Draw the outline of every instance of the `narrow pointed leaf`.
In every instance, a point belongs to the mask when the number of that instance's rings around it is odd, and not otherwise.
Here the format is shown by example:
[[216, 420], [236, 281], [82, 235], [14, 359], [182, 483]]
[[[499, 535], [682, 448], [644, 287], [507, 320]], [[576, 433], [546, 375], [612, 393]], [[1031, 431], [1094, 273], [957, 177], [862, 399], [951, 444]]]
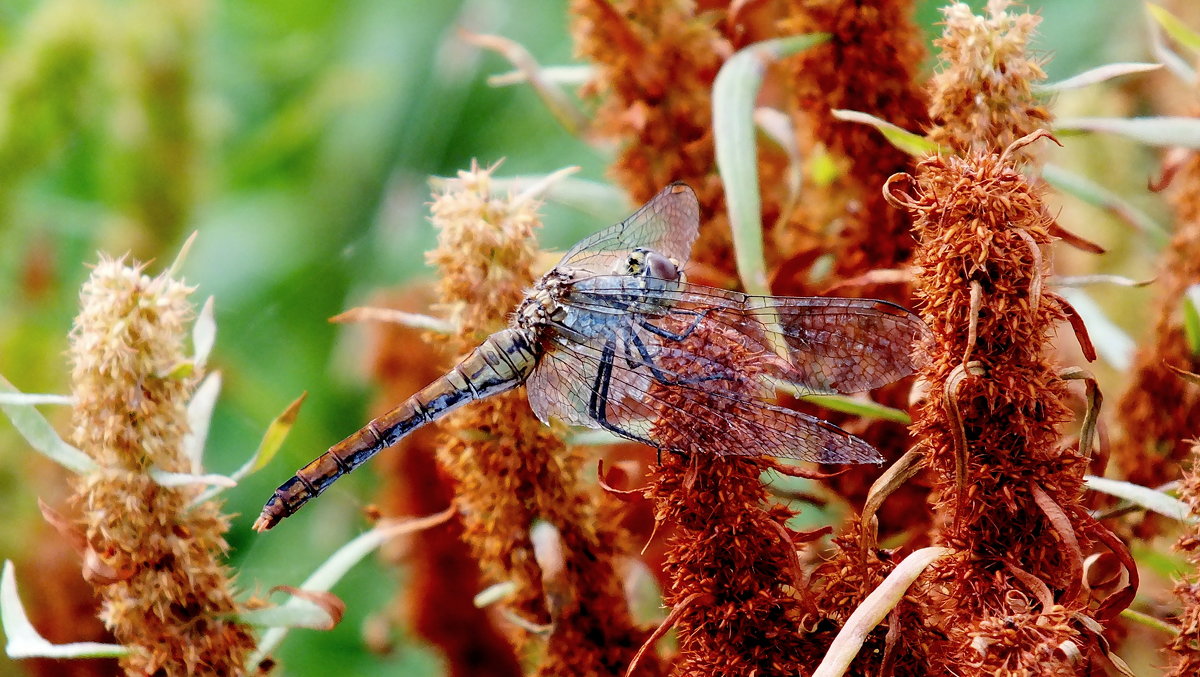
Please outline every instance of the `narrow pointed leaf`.
[[[307, 591], [328, 591], [356, 564], [388, 540], [397, 536], [436, 526], [448, 520], [455, 513], [452, 507], [440, 513], [425, 517], [408, 519], [379, 525], [359, 536], [340, 548], [332, 555], [299, 587]], [[255, 652], [247, 661], [246, 666], [255, 666], [279, 646], [288, 633], [288, 627], [275, 627], [265, 632]], [[293, 597], [279, 608], [306, 608], [314, 606], [312, 602]]]
[[179, 487], [193, 485], [205, 485], [226, 488], [236, 486], [237, 482], [230, 477], [218, 474], [203, 474], [181, 473], [166, 471], [156, 468], [151, 468], [148, 474], [159, 485], [165, 487]]
[[927, 547], [913, 552], [903, 559], [854, 611], [830, 644], [820, 664], [813, 673], [813, 677], [839, 677], [845, 674], [861, 648], [866, 638], [902, 599], [911, 585], [929, 565], [939, 558], [952, 553], [952, 549], [941, 547]]
[[1157, 63], [1114, 63], [1100, 66], [1058, 82], [1035, 86], [1038, 91], [1055, 92], [1081, 88], [1126, 75], [1146, 72], [1161, 69], [1164, 65]]
[[1191, 523], [1197, 522], [1197, 518], [1191, 515], [1187, 504], [1161, 491], [1129, 482], [1088, 475], [1084, 477], [1086, 487], [1092, 490], [1119, 498], [1151, 511], [1179, 521]]
[[8, 404], [20, 406], [53, 405], [71, 405], [75, 402], [71, 396], [52, 394], [35, 394], [15, 392], [0, 392], [0, 404]]
[[840, 120], [868, 125], [880, 131], [888, 142], [898, 149], [915, 157], [922, 157], [929, 154], [939, 153], [943, 151], [939, 145], [923, 136], [909, 131], [873, 115], [857, 111], [841, 109], [831, 110], [833, 117]]
[[1195, 284], [1188, 287], [1183, 296], [1182, 303], [1183, 324], [1186, 340], [1193, 355], [1200, 355], [1200, 284]]
[[192, 472], [197, 473], [201, 471], [204, 450], [216, 402], [220, 392], [222, 382], [220, 372], [212, 372], [203, 381], [194, 393], [187, 409], [187, 416], [189, 431], [184, 438], [184, 451], [191, 462]]
[[[29, 444], [38, 452], [69, 469], [80, 474], [90, 472], [96, 469], [96, 463], [82, 451], [64, 441], [41, 413], [29, 404], [13, 404], [0, 401], [0, 407]], [[0, 375], [0, 393], [17, 394], [18, 390]]]
[[900, 409], [887, 406], [866, 398], [842, 395], [830, 395], [823, 394], [803, 396], [804, 400], [832, 410], [865, 418], [885, 420], [908, 424], [912, 422], [911, 418], [907, 412]]
[[9, 657], [15, 659], [39, 657], [56, 658], [89, 658], [120, 657], [128, 654], [129, 650], [121, 645], [90, 642], [83, 642], [64, 644], [53, 644], [41, 636], [33, 626], [24, 609], [19, 596], [12, 561], [5, 560], [0, 577], [0, 621], [7, 639], [6, 652]]
[[214, 298], [210, 295], [206, 300], [193, 326], [193, 342], [194, 354], [193, 361], [198, 369], [203, 369], [215, 343], [217, 327], [216, 326], [214, 306]]
[[1042, 167], [1041, 176], [1048, 183], [1060, 191], [1109, 212], [1144, 235], [1150, 237], [1156, 246], [1166, 245], [1169, 233], [1165, 227], [1120, 195], [1082, 175], [1053, 164], [1049, 163]]
[[[544, 82], [562, 86], [580, 86], [585, 84], [595, 77], [597, 70], [593, 65], [566, 65], [564, 66], [545, 66], [540, 69], [540, 74]], [[514, 70], [505, 73], [489, 76], [486, 83], [492, 87], [501, 87], [521, 84], [529, 82], [529, 74], [521, 70]]]
[[294, 424], [300, 409], [307, 396], [307, 390], [297, 398], [278, 416], [270, 423], [253, 457], [240, 469], [232, 475], [235, 479], [239, 479], [264, 467], [268, 464], [284, 443]]
[[1196, 72], [1188, 62], [1173, 50], [1167, 46], [1163, 36], [1164, 31], [1154, 16], [1153, 12], [1147, 10], [1146, 15], [1147, 32], [1150, 37], [1152, 54], [1163, 64], [1181, 81], [1190, 85], [1195, 82]]
[[365, 306], [352, 308], [328, 319], [330, 323], [380, 322], [396, 324], [417, 329], [444, 334], [451, 334], [454, 330], [452, 323], [435, 317], [388, 308], [372, 307]]
[[738, 273], [747, 292], [757, 294], [769, 294], [763, 248], [761, 212], [761, 196], [758, 183], [756, 138], [754, 116], [756, 101], [767, 65], [777, 59], [803, 51], [828, 40], [828, 34], [808, 34], [775, 39], [752, 44], [738, 51], [720, 69], [713, 86], [713, 120], [717, 165], [725, 190], [727, 207], [732, 229]]
[[1167, 35], [1180, 44], [1193, 50], [1200, 51], [1200, 33], [1191, 29], [1178, 18], [1162, 7], [1148, 2], [1146, 8], [1150, 15], [1164, 31]]
[[1058, 118], [1055, 122], [1055, 130], [1062, 132], [1100, 132], [1117, 134], [1151, 146], [1170, 147], [1200, 148], [1200, 118], [1175, 117], [1171, 116], [1151, 116], [1128, 118], [1093, 117], [1074, 117]]

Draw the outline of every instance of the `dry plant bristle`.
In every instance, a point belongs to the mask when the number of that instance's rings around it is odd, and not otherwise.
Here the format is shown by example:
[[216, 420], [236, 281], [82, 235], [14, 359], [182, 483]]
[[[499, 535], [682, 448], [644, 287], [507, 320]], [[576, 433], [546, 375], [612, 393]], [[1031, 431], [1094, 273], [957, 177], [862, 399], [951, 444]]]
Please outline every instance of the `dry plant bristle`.
[[163, 487], [150, 476], [151, 469], [188, 474], [196, 470], [182, 443], [188, 430], [186, 406], [196, 384], [196, 375], [181, 376], [178, 367], [188, 359], [183, 349], [193, 310], [187, 299], [192, 289], [166, 275], [151, 278], [120, 261], [102, 260], [82, 289], [81, 310], [71, 336], [74, 442], [101, 467], [77, 480], [74, 501], [81, 510], [88, 548], [84, 571], [103, 601], [101, 617], [120, 642], [134, 650], [122, 662], [129, 675], [241, 675], [243, 661], [254, 645], [248, 629], [225, 617], [237, 610], [227, 569], [218, 559], [227, 547], [223, 537], [229, 522], [213, 501], [192, 505], [202, 486]]

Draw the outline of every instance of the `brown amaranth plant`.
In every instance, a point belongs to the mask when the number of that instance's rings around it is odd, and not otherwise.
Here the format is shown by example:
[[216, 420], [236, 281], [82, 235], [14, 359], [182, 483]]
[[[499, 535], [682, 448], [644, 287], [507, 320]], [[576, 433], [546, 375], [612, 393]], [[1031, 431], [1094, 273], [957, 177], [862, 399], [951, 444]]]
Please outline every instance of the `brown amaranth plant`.
[[1176, 214], [1176, 231], [1163, 253], [1156, 282], [1157, 296], [1151, 312], [1153, 325], [1149, 342], [1139, 349], [1129, 383], [1116, 409], [1118, 425], [1112, 444], [1112, 456], [1127, 480], [1147, 486], [1156, 486], [1178, 477], [1181, 463], [1187, 456], [1190, 446], [1184, 441], [1200, 432], [1200, 387], [1185, 381], [1171, 368], [1200, 373], [1200, 356], [1189, 347], [1183, 328], [1182, 305], [1187, 288], [1200, 283], [1200, 154], [1192, 151], [1167, 170], [1172, 173], [1171, 200]]
[[[446, 418], [444, 439], [436, 455], [455, 482], [455, 503], [463, 519], [464, 537], [479, 561], [487, 582], [511, 582], [515, 588], [509, 605], [530, 626], [546, 626], [550, 638], [537, 674], [577, 676], [623, 670], [648, 634], [632, 622], [617, 569], [617, 550], [623, 539], [618, 526], [597, 522], [595, 497], [578, 482], [583, 456], [565, 447], [559, 434], [536, 419], [522, 390], [489, 397]], [[458, 182], [434, 200], [431, 213], [440, 239], [428, 258], [439, 269], [438, 295], [456, 330], [449, 340], [450, 350], [462, 354], [501, 326], [533, 281], [532, 268], [537, 249], [532, 234], [538, 223], [535, 200], [525, 195], [504, 198], [491, 193], [489, 170], [461, 171]], [[563, 567], [559, 576], [540, 568], [530, 531], [536, 520], [543, 520], [556, 529]], [[658, 662], [645, 660], [638, 675], [658, 674]]]
[[227, 546], [223, 538], [229, 521], [213, 500], [192, 504], [203, 488], [195, 483], [177, 487], [161, 485], [150, 472], [194, 473], [198, 470], [185, 449], [184, 438], [188, 432], [187, 405], [199, 376], [179, 367], [189, 363], [183, 349], [193, 310], [187, 299], [192, 289], [165, 274], [153, 279], [119, 261], [101, 260], [82, 290], [80, 312], [71, 335], [74, 442], [100, 466], [76, 480], [74, 503], [79, 506], [86, 543], [85, 574], [103, 601], [101, 617], [120, 643], [133, 650], [121, 662], [130, 675], [243, 675], [243, 664], [255, 641], [247, 628], [228, 617], [237, 610], [229, 573], [221, 558]]
[[[922, 35], [911, 19], [913, 4], [910, 0], [888, 0], [871, 4], [842, 0], [790, 2], [782, 26], [790, 33], [826, 32], [831, 39], [786, 61], [798, 129], [811, 147], [819, 144], [846, 166], [844, 171], [830, 187], [806, 186], [802, 209], [808, 214], [796, 222], [819, 220], [822, 209], [831, 214], [826, 219], [838, 225], [833, 232], [821, 234], [823, 249], [833, 255], [833, 270], [824, 282], [836, 284], [838, 293], [879, 298], [910, 305], [908, 282], [864, 282], [880, 270], [905, 269], [915, 243], [907, 214], [888, 205], [880, 189], [889, 175], [909, 169], [913, 160], [871, 127], [835, 119], [833, 110], [848, 109], [871, 114], [906, 129], [919, 131], [928, 126], [927, 97], [916, 76], [925, 52]], [[861, 421], [837, 412], [819, 411], [821, 417], [849, 427], [891, 459], [901, 456], [909, 445], [905, 426], [889, 421]], [[894, 533], [927, 521], [922, 507], [927, 489], [911, 482], [894, 495], [878, 514], [881, 532]], [[868, 468], [850, 468], [826, 481], [829, 487], [855, 505], [861, 504], [876, 473]], [[873, 397], [879, 403], [902, 409], [908, 406], [910, 381], [881, 388]], [[794, 275], [776, 275], [776, 293], [806, 294], [808, 285]], [[827, 228], [824, 223], [810, 223], [808, 227], [816, 232]], [[812, 252], [800, 252], [795, 259], [812, 258]], [[821, 200], [830, 203], [814, 209]]]
[[889, 196], [912, 214], [920, 245], [915, 258], [921, 313], [936, 337], [932, 365], [921, 373], [929, 388], [914, 428], [924, 449], [936, 492], [931, 511], [939, 518], [934, 542], [953, 548], [959, 555], [940, 561], [920, 589], [921, 601], [910, 617], [935, 615], [936, 634], [915, 623], [903, 629], [914, 633], [904, 660], [953, 667], [961, 674], [1078, 674], [1077, 660], [1095, 660], [1097, 644], [1085, 629], [1084, 615], [1106, 621], [1133, 598], [1129, 588], [1093, 607], [1083, 583], [1083, 557], [1093, 539], [1105, 542], [1131, 563], [1120, 544], [1091, 519], [1080, 499], [1087, 458], [1080, 448], [1064, 442], [1060, 426], [1070, 419], [1067, 387], [1051, 357], [1051, 332], [1073, 312], [1061, 298], [1043, 288], [1053, 225], [1037, 189], [1020, 174], [1014, 161], [1022, 146], [1045, 134], [1037, 131], [1001, 153], [970, 152], [966, 157], [932, 157], [920, 163], [915, 178], [900, 174], [888, 184]]
[[[932, 123], [928, 136], [930, 140], [953, 152], [994, 152], [1039, 129], [1048, 129], [1051, 115], [1034, 94], [1033, 85], [1046, 77], [1039, 61], [1028, 56], [1028, 46], [1042, 18], [1027, 12], [1010, 11], [1012, 0], [989, 0], [985, 16], [975, 15], [966, 3], [954, 3], [943, 9], [945, 27], [942, 37], [936, 41], [941, 68], [930, 81], [931, 98], [929, 115]], [[1028, 148], [1015, 150], [1014, 162], [1021, 164], [1031, 160]]]
[[[591, 131], [597, 138], [617, 141], [620, 151], [609, 172], [637, 203], [645, 202], [672, 181], [684, 181], [695, 190], [703, 213], [712, 215], [692, 251], [692, 263], [705, 267], [704, 275], [732, 277], [733, 257], [721, 181], [716, 172], [712, 123], [712, 84], [722, 64], [740, 45], [780, 35], [770, 12], [752, 12], [749, 3], [740, 8], [701, 6], [689, 0], [573, 0], [571, 7], [576, 53], [596, 66], [596, 76], [581, 92], [584, 97], [600, 100]], [[766, 146], [758, 157], [763, 190], [763, 223], [775, 223], [783, 199], [785, 154]]]
[[[921, 32], [912, 21], [913, 0], [889, 0], [867, 4], [845, 0], [789, 2], [788, 15], [781, 23], [787, 33], [825, 32], [831, 36], [829, 41], [786, 61], [801, 126], [814, 140], [848, 163], [848, 170], [838, 181], [841, 197], [839, 210], [845, 222], [828, 249], [836, 254], [835, 279], [853, 278], [879, 268], [893, 268], [907, 262], [914, 244], [907, 215], [888, 206], [880, 190], [888, 176], [910, 168], [910, 157], [868, 126], [835, 119], [832, 110], [846, 109], [868, 113], [906, 129], [921, 130], [927, 125], [926, 96], [915, 76], [925, 53]], [[908, 293], [901, 291], [889, 300], [905, 301]]]
[[[1176, 543], [1176, 549], [1184, 553], [1191, 567], [1191, 572], [1176, 583], [1175, 592], [1181, 603], [1182, 609], [1178, 619], [1179, 633], [1168, 643], [1167, 650], [1170, 660], [1170, 667], [1166, 677], [1187, 677], [1200, 673], [1200, 528], [1193, 522]], [[1189, 442], [1191, 454], [1191, 468], [1184, 472], [1183, 479], [1179, 488], [1179, 497], [1188, 505], [1192, 518], [1200, 518], [1200, 440], [1193, 439]]]
[[[806, 591], [796, 552], [796, 546], [819, 535], [794, 533], [785, 523], [795, 514], [786, 507], [772, 502], [760, 476], [764, 471], [783, 468], [772, 459], [716, 455], [697, 451], [683, 456], [668, 452], [652, 473], [645, 495], [656, 502], [656, 520], [676, 528], [668, 538], [664, 570], [670, 582], [663, 595], [680, 643], [673, 675], [713, 675], [802, 674], [814, 649], [799, 628], [806, 605]], [[666, 448], [693, 449], [697, 441], [738, 438], [754, 432], [738, 429], [745, 416], [760, 415], [733, 399], [698, 389], [652, 385], [652, 391], [660, 416], [655, 439]], [[711, 363], [731, 366], [738, 378], [725, 381], [733, 392], [755, 397], [765, 363], [774, 357], [719, 322], [699, 327], [685, 339], [677, 354], [659, 358], [660, 368], [683, 378], [705, 368], [686, 356], [701, 350]], [[669, 332], [688, 329], [680, 319], [679, 328], [665, 327]], [[681, 418], [689, 421], [685, 432], [677, 423]]]

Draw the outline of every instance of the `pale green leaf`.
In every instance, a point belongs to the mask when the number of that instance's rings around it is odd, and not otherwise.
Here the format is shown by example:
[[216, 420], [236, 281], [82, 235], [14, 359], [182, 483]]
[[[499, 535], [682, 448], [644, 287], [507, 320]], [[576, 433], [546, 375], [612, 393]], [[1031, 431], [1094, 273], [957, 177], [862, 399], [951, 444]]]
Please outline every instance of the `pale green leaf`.
[[[337, 550], [300, 585], [301, 591], [324, 592], [329, 590], [356, 564], [391, 538], [441, 524], [453, 515], [453, 508], [431, 516], [383, 523], [357, 537]], [[246, 666], [255, 666], [278, 647], [288, 633], [289, 627], [274, 627], [264, 633], [255, 652], [246, 662]], [[304, 609], [314, 605], [310, 601], [294, 596], [278, 608], [285, 609]], [[297, 618], [308, 612], [296, 611]]]
[[1190, 85], [1195, 82], [1196, 74], [1195, 69], [1183, 58], [1169, 47], [1163, 37], [1163, 31], [1161, 26], [1155, 18], [1153, 12], [1146, 11], [1146, 21], [1153, 55], [1162, 63], [1181, 81]]
[[1150, 15], [1166, 33], [1170, 37], [1180, 44], [1193, 50], [1200, 51], [1200, 33], [1188, 27], [1177, 17], [1162, 7], [1151, 3], [1146, 3], [1146, 8]]
[[19, 598], [12, 561], [5, 560], [0, 577], [0, 621], [7, 639], [6, 652], [9, 657], [15, 659], [40, 657], [51, 658], [98, 658], [126, 656], [129, 652], [127, 648], [119, 645], [90, 642], [83, 642], [64, 644], [53, 644], [40, 635], [30, 621]]
[[1200, 284], [1195, 284], [1188, 287], [1183, 296], [1182, 301], [1183, 323], [1186, 340], [1193, 355], [1200, 355]]
[[893, 421], [905, 424], [911, 424], [911, 418], [906, 411], [881, 404], [867, 398], [834, 394], [803, 395], [804, 400], [832, 410], [865, 418]]
[[1053, 164], [1049, 163], [1042, 167], [1041, 175], [1044, 180], [1061, 192], [1075, 197], [1089, 204], [1109, 212], [1151, 239], [1156, 246], [1163, 246], [1168, 238], [1168, 232], [1165, 227], [1117, 193], [1082, 175]]
[[746, 291], [757, 294], [768, 293], [762, 234], [761, 199], [758, 183], [756, 133], [754, 110], [764, 73], [768, 64], [780, 58], [803, 51], [828, 40], [828, 34], [807, 34], [759, 42], [741, 49], [725, 62], [715, 80], [713, 88], [713, 122], [717, 165], [724, 187], [734, 244], [737, 269]]
[[165, 487], [178, 487], [194, 485], [204, 485], [225, 488], [236, 486], [236, 481], [230, 477], [218, 474], [203, 474], [181, 473], [166, 471], [156, 468], [151, 468], [147, 474], [159, 485]]
[[1198, 520], [1190, 514], [1188, 506], [1181, 501], [1161, 491], [1129, 482], [1088, 475], [1084, 477], [1086, 487], [1092, 490], [1118, 498], [1169, 518], [1194, 524]]
[[204, 450], [216, 402], [220, 392], [222, 382], [220, 372], [214, 371], [207, 376], [195, 391], [187, 407], [187, 418], [189, 430], [183, 439], [184, 452], [191, 462], [192, 472], [197, 473], [201, 471]]
[[1038, 91], [1056, 92], [1081, 88], [1096, 84], [1125, 75], [1146, 72], [1161, 69], [1163, 64], [1153, 63], [1114, 63], [1100, 66], [1058, 82], [1035, 86]]
[[282, 446], [294, 424], [300, 408], [307, 396], [306, 390], [269, 424], [254, 454], [239, 468], [229, 476], [232, 485], [216, 485], [198, 496], [192, 503], [197, 504], [212, 498], [229, 486], [233, 486], [247, 476], [264, 467], [274, 456]]
[[1117, 134], [1151, 146], [1170, 147], [1200, 148], [1200, 118], [1165, 116], [1151, 116], [1130, 118], [1094, 117], [1065, 117], [1054, 120], [1055, 131], [1064, 132], [1097, 132]]
[[292, 429], [301, 407], [307, 396], [307, 390], [288, 405], [286, 409], [270, 423], [254, 455], [243, 467], [233, 474], [234, 478], [239, 479], [264, 467], [270, 462], [281, 447]]
[[326, 629], [332, 624], [330, 614], [316, 604], [302, 598], [294, 597], [282, 605], [238, 612], [235, 617], [237, 621], [256, 627], [281, 628]]
[[833, 109], [831, 113], [835, 119], [867, 125], [879, 130], [888, 142], [898, 149], [912, 156], [920, 158], [930, 154], [934, 154], [943, 152], [940, 146], [925, 137], [902, 128], [892, 123], [869, 114], [857, 111], [840, 109]]
[[[41, 413], [29, 404], [16, 404], [0, 402], [0, 407], [32, 448], [52, 460], [77, 473], [87, 473], [96, 469], [96, 463], [82, 451], [64, 441]], [[18, 390], [0, 375], [0, 393], [18, 394]]]
[[7, 404], [23, 406], [50, 405], [71, 405], [75, 402], [71, 396], [51, 394], [32, 394], [16, 392], [0, 392], [0, 404]]
[[194, 354], [193, 361], [198, 369], [203, 369], [215, 343], [217, 329], [214, 311], [214, 298], [209, 296], [202, 307], [201, 311], [197, 317], [192, 329]]

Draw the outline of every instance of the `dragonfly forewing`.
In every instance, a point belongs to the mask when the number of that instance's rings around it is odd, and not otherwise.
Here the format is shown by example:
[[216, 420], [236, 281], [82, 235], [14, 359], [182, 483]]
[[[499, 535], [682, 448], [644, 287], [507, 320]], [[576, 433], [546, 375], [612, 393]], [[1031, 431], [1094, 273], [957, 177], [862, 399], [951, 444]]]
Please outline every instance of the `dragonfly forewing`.
[[305, 503], [321, 493], [339, 478], [364, 463], [384, 448], [394, 445], [414, 430], [445, 415], [463, 404], [511, 389], [523, 383], [537, 363], [536, 345], [529, 331], [511, 328], [492, 335], [446, 374], [421, 390], [397, 407], [375, 419], [296, 472], [294, 476], [280, 486], [266, 504], [254, 527], [257, 531], [265, 531], [296, 511]]

